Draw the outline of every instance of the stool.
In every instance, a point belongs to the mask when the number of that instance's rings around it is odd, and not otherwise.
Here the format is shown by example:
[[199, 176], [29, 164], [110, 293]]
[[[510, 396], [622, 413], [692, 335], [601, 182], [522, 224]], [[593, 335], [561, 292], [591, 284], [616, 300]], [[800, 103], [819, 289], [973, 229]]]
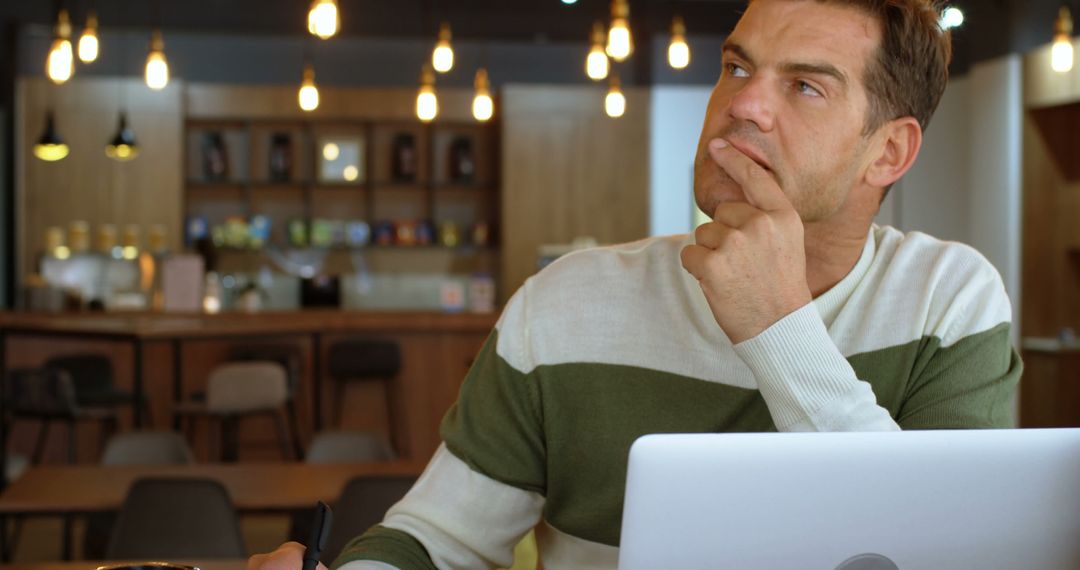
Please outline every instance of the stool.
[[343, 413], [345, 390], [348, 383], [354, 381], [378, 381], [384, 383], [388, 425], [387, 432], [391, 440], [394, 425], [393, 414], [392, 382], [400, 372], [401, 364], [401, 353], [399, 344], [393, 341], [373, 339], [351, 339], [336, 342], [330, 346], [328, 360], [329, 375], [335, 384], [336, 407], [334, 424], [340, 427]]
[[285, 428], [282, 409], [288, 399], [286, 370], [279, 363], [267, 361], [229, 362], [214, 368], [208, 378], [205, 402], [191, 401], [179, 403], [173, 413], [182, 418], [205, 417], [218, 420], [221, 426], [221, 437], [219, 442], [222, 460], [228, 462], [236, 460], [238, 456], [237, 421], [245, 417], [268, 414], [274, 418], [283, 458], [288, 459], [290, 454], [289, 437]]

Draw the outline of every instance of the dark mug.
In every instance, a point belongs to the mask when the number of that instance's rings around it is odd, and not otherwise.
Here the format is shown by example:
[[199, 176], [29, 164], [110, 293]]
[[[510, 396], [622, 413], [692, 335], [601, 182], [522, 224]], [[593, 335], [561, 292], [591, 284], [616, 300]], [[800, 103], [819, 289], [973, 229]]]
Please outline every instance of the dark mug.
[[150, 561], [148, 562], [132, 562], [120, 564], [98, 566], [95, 570], [200, 570], [197, 566], [164, 562], [158, 562]]

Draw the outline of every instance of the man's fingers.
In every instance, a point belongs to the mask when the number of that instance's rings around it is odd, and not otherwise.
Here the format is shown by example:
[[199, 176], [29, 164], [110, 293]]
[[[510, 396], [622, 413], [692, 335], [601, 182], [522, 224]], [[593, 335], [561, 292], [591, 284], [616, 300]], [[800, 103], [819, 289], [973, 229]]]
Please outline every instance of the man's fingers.
[[791, 209], [792, 205], [775, 180], [766, 169], [723, 139], [717, 138], [708, 142], [708, 149], [711, 157], [742, 189], [750, 204], [760, 209], [768, 211], [787, 209]]
[[[247, 565], [247, 570], [298, 570], [302, 567], [305, 548], [302, 544], [295, 542], [286, 542], [270, 553], [264, 554], [257, 554], [249, 558]], [[326, 570], [325, 566], [320, 563], [320, 569]]]
[[703, 277], [704, 273], [705, 258], [711, 250], [705, 247], [698, 245], [688, 245], [681, 250], [681, 259], [684, 269], [700, 281]]
[[728, 242], [738, 230], [723, 223], [710, 222], [698, 226], [695, 230], [695, 244], [711, 249], [718, 249]]
[[755, 216], [759, 215], [763, 212], [756, 207], [744, 202], [727, 202], [719, 204], [713, 213], [712, 219], [716, 222], [732, 228], [741, 228], [749, 220]]
[[269, 556], [268, 554], [256, 554], [248, 558], [246, 569], [248, 570], [260, 570]]

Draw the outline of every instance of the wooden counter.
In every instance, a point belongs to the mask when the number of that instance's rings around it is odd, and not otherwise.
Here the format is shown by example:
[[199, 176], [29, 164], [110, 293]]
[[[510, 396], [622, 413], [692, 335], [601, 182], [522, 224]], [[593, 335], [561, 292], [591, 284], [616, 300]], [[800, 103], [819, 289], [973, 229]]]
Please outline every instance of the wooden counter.
[[[334, 387], [323, 371], [329, 347], [337, 340], [354, 337], [387, 339], [400, 343], [403, 369], [393, 384], [393, 443], [405, 459], [426, 460], [438, 445], [438, 426], [442, 416], [456, 398], [460, 383], [497, 319], [497, 314], [312, 310], [284, 312], [201, 314], [79, 314], [65, 315], [0, 313], [1, 369], [38, 366], [54, 355], [97, 352], [111, 357], [117, 385], [146, 393], [151, 401], [152, 421], [132, 415], [128, 424], [163, 429], [170, 427], [172, 404], [204, 389], [208, 373], [227, 358], [237, 344], [289, 344], [302, 356], [301, 377], [296, 396], [303, 440], [309, 440], [313, 431], [327, 427], [330, 408], [323, 406]], [[386, 393], [379, 383], [352, 383], [347, 391], [342, 428], [387, 432]], [[278, 459], [272, 424], [254, 418], [241, 427], [242, 458]], [[83, 462], [96, 460], [95, 437], [81, 437], [79, 457]], [[27, 436], [31, 427], [16, 427], [14, 437], [18, 450], [26, 450], [32, 438]], [[204, 445], [210, 434], [197, 434], [193, 444], [200, 459], [209, 459]], [[51, 457], [60, 457], [63, 442], [57, 439]], [[95, 431], [95, 426], [80, 426], [80, 434]]]

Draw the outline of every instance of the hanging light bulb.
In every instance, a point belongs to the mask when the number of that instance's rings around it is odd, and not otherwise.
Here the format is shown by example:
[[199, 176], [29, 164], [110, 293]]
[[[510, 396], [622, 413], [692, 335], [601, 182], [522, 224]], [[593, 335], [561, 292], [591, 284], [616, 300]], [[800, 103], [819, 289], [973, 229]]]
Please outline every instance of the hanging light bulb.
[[162, 35], [160, 30], [153, 30], [151, 39], [150, 50], [147, 57], [145, 69], [145, 79], [147, 84], [151, 89], [160, 90], [167, 86], [169, 79], [169, 67], [164, 52], [164, 44]]
[[1051, 53], [1051, 66], [1054, 71], [1060, 73], [1066, 73], [1072, 70], [1074, 62], [1074, 52], [1072, 41], [1073, 24], [1070, 11], [1067, 7], [1061, 6], [1055, 25], [1055, 37]]
[[318, 90], [314, 80], [315, 76], [313, 68], [310, 63], [305, 63], [302, 74], [302, 83], [298, 93], [298, 100], [300, 108], [304, 111], [309, 112], [315, 110], [319, 105], [320, 99]]
[[421, 76], [421, 85], [418, 94], [416, 104], [416, 112], [419, 119], [424, 122], [429, 122], [435, 119], [438, 113], [438, 102], [434, 86], [435, 82], [435, 74], [430, 65], [424, 65]]
[[52, 162], [60, 160], [66, 157], [69, 153], [69, 149], [59, 136], [56, 130], [53, 111], [49, 110], [46, 115], [46, 123], [42, 135], [33, 148], [33, 152], [36, 157], [42, 160]]
[[958, 8], [953, 6], [949, 6], [942, 11], [939, 21], [939, 26], [944, 30], [948, 30], [960, 27], [964, 23], [965, 17], [963, 11]]
[[472, 108], [474, 118], [478, 121], [485, 122], [492, 118], [494, 111], [494, 104], [493, 99], [490, 93], [490, 85], [488, 75], [485, 68], [480, 68], [476, 73], [474, 82], [475, 92]]
[[609, 91], [605, 99], [605, 111], [609, 117], [616, 118], [623, 116], [626, 109], [626, 100], [621, 90], [620, 80], [616, 74], [612, 72], [609, 82]]
[[621, 62], [628, 58], [633, 52], [633, 43], [628, 23], [629, 13], [629, 7], [628, 0], [612, 0], [612, 22], [609, 30], [606, 51], [609, 56], [617, 62]]
[[62, 84], [72, 77], [74, 69], [74, 55], [71, 40], [71, 27], [70, 18], [67, 10], [61, 9], [58, 14], [57, 23], [55, 28], [54, 37], [46, 62], [46, 71], [49, 78], [56, 84]]
[[113, 159], [124, 163], [137, 157], [139, 152], [133, 131], [128, 126], [126, 113], [121, 112], [119, 118], [118, 129], [116, 133], [106, 146], [105, 151], [106, 156]]
[[338, 8], [336, 0], [313, 0], [311, 7], [308, 14], [308, 29], [311, 34], [323, 39], [327, 39], [335, 35], [338, 31], [340, 22]]
[[432, 63], [435, 70], [440, 73], [446, 73], [452, 69], [454, 62], [454, 53], [451, 44], [451, 29], [449, 23], [443, 22], [440, 27], [437, 43], [432, 55]]
[[78, 43], [78, 58], [84, 63], [90, 63], [96, 60], [99, 54], [99, 41], [97, 33], [98, 23], [96, 15], [92, 10], [87, 15], [86, 25], [81, 36]]
[[602, 22], [597, 21], [594, 25], [592, 36], [591, 48], [586, 61], [586, 71], [589, 78], [597, 81], [605, 79], [608, 75], [610, 66], [608, 57], [604, 50], [604, 28]]
[[672, 35], [671, 42], [668, 49], [668, 61], [672, 68], [681, 70], [687, 67], [690, 61], [690, 52], [689, 47], [686, 41], [686, 29], [683, 20], [680, 16], [675, 16], [672, 25]]

